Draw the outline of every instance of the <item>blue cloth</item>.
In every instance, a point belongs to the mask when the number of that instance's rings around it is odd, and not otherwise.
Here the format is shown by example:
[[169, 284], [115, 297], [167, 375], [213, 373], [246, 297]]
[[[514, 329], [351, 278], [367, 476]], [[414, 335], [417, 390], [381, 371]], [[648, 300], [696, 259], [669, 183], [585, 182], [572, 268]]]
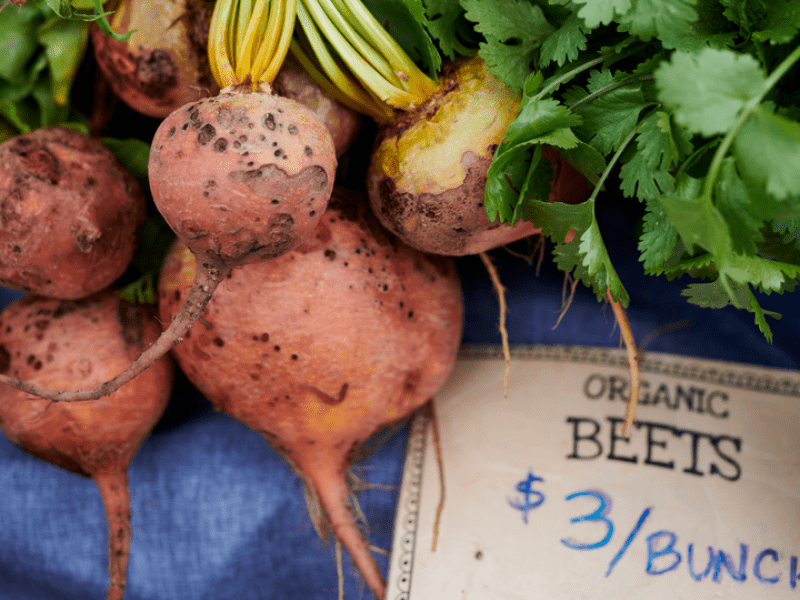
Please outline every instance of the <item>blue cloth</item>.
[[[217, 413], [182, 377], [178, 379], [173, 401], [163, 419], [136, 456], [130, 468], [133, 535], [126, 600], [309, 600], [337, 598], [337, 578], [333, 546], [321, 543], [310, 522], [299, 480], [260, 436], [225, 415]], [[105, 599], [107, 531], [100, 498], [94, 483], [29, 456], [0, 435], [0, 600]], [[646, 346], [650, 350], [793, 369], [800, 367], [798, 292], [762, 298], [763, 307], [783, 313], [782, 321], [771, 320], [775, 342], [767, 343], [749, 313], [732, 309], [714, 310], [691, 307], [680, 294], [688, 281], [645, 276], [637, 259], [634, 209], [602, 207], [602, 231], [631, 299], [628, 313], [636, 339], [642, 339], [662, 325], [681, 322], [684, 327], [658, 335]], [[581, 284], [561, 324], [553, 330], [561, 307], [563, 276], [546, 257], [539, 277], [528, 263], [501, 250], [491, 252], [507, 292], [510, 342], [618, 346], [620, 336], [612, 314]], [[479, 257], [459, 258], [466, 305], [464, 342], [499, 344], [497, 298]], [[356, 467], [365, 480], [379, 485], [399, 485], [408, 429], [403, 427]], [[372, 545], [390, 549], [397, 490], [371, 489], [359, 494], [359, 503], [369, 523]], [[372, 597], [345, 556], [345, 597], [350, 600]], [[3, 290], [2, 299], [6, 305], [16, 294]], [[376, 555], [385, 572], [389, 559]]]

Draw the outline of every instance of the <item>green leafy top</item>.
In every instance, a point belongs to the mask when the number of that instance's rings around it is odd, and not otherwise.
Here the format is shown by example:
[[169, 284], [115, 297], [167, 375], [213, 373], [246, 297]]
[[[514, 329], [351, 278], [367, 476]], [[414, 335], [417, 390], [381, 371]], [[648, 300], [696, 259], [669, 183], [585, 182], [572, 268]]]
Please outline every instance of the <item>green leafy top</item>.
[[[478, 51], [498, 78], [524, 94], [518, 117], [508, 128], [489, 171], [485, 202], [488, 218], [511, 222], [521, 219], [533, 221], [553, 238], [555, 263], [592, 288], [601, 301], [608, 290], [626, 306], [629, 298], [610, 260], [595, 218], [595, 202], [611, 172], [617, 175], [623, 196], [640, 200], [644, 213], [638, 248], [645, 273], [673, 278], [685, 275], [696, 279], [683, 292], [689, 301], [707, 307], [735, 306], [751, 311], [766, 338], [772, 339], [766, 316], [780, 316], [761, 308], [755, 294], [792, 291], [800, 275], [800, 95], [789, 82], [800, 76], [800, 3], [767, 0], [588, 0], [441, 0], [426, 2], [428, 18], [441, 24], [428, 29], [443, 51], [464, 53], [463, 36], [456, 27], [440, 27], [466, 18], [479, 36]], [[546, 203], [552, 171], [540, 152], [543, 146], [554, 147], [596, 186], [588, 200], [576, 206]]]
[[65, 125], [85, 129], [82, 118], [72, 111], [69, 101], [70, 90], [79, 65], [85, 53], [88, 41], [88, 25], [84, 22], [63, 19], [46, 4], [28, 2], [21, 6], [8, 5], [0, 10], [0, 117], [6, 137], [42, 127]]

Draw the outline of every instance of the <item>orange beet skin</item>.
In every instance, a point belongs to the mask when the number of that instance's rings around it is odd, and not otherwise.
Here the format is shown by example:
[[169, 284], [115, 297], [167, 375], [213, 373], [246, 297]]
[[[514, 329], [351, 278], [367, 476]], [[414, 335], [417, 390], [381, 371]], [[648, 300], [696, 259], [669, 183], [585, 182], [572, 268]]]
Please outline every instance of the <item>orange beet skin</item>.
[[[174, 368], [171, 357], [165, 356], [138, 377], [110, 395], [99, 399], [79, 402], [52, 402], [34, 397], [9, 386], [0, 386], [0, 427], [12, 442], [35, 456], [68, 470], [93, 479], [100, 490], [109, 523], [109, 599], [121, 600], [124, 591], [131, 535], [129, 495], [127, 473], [131, 460], [162, 414], [171, 396]], [[127, 304], [109, 290], [81, 300], [68, 302], [29, 295], [10, 305], [0, 316], [0, 372], [53, 389], [84, 389], [105, 381], [122, 370], [159, 336], [160, 327], [150, 308]]]
[[[322, 509], [322, 518], [316, 525], [321, 534], [333, 532], [347, 548], [374, 594], [382, 599], [384, 584], [367, 544], [357, 528], [349, 501], [345, 474], [359, 446], [385, 426], [409, 415], [434, 395], [452, 370], [460, 342], [463, 313], [461, 289], [453, 259], [427, 256], [386, 233], [369, 212], [364, 198], [336, 192], [311, 241], [272, 261], [238, 267], [220, 284], [204, 315], [173, 351], [182, 370], [216, 407], [258, 431], [290, 462]], [[166, 260], [160, 280], [160, 313], [165, 324], [178, 312], [194, 277], [194, 256], [183, 246], [176, 246]]]

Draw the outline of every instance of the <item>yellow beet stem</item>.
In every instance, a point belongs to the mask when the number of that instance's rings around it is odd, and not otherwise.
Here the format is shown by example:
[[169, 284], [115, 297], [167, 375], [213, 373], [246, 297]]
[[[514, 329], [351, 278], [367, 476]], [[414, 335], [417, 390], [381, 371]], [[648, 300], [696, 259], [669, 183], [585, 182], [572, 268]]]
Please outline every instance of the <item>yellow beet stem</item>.
[[227, 23], [232, 18], [234, 11], [233, 0], [217, 0], [215, 5], [210, 24], [208, 49], [209, 65], [214, 78], [220, 89], [238, 83], [231, 59], [227, 51], [229, 45]]
[[352, 0], [336, 0], [337, 5], [347, 13], [349, 22], [354, 24], [364, 37], [371, 40], [376, 47], [380, 48], [382, 53], [388, 60], [401, 81], [406, 81], [406, 89], [410, 90], [417, 98], [418, 103], [423, 101], [436, 90], [436, 83], [421, 71], [400, 46], [378, 22], [372, 14], [361, 2]]
[[[255, 6], [252, 10], [249, 20], [241, 23], [242, 12], [240, 6], [240, 20], [239, 27], [243, 27], [237, 41], [236, 63], [235, 68], [237, 78], [242, 82], [251, 73], [252, 63], [253, 47], [258, 36], [259, 31], [263, 25], [263, 19], [268, 7], [269, 0], [258, 0]], [[268, 45], [272, 41], [268, 36], [266, 39]]]
[[218, 0], [212, 13], [208, 42], [209, 61], [212, 74], [220, 88], [226, 87], [246, 81], [250, 81], [255, 92], [260, 84], [273, 82], [288, 51], [293, 33], [297, 8], [297, 0]]
[[344, 17], [337, 9], [330, 0], [318, 0], [320, 7], [338, 30], [343, 32], [346, 40], [350, 42], [350, 46], [365, 60], [386, 80], [399, 87], [403, 87], [403, 83], [393, 70], [390, 64], [372, 47], [363, 39], [361, 35]]
[[308, 56], [301, 49], [298, 43], [293, 42], [292, 50], [294, 55], [306, 69], [313, 68], [313, 72], [308, 71], [314, 78], [314, 71], [319, 75], [323, 71], [325, 76], [315, 80], [325, 88], [334, 87], [358, 109], [373, 117], [379, 116], [383, 122], [386, 108], [391, 118], [391, 109], [384, 103], [370, 94], [347, 74], [339, 65], [327, 47], [311, 17], [302, 2], [298, 4], [297, 17], [305, 33], [312, 51], [320, 65], [322, 71], [316, 69]]
[[[361, 85], [383, 103], [398, 109], [407, 110], [425, 100], [435, 89], [435, 84], [421, 72], [361, 3], [353, 0], [345, 4], [340, 0], [301, 0], [298, 6], [298, 18], [302, 9], [307, 12], [308, 18], [300, 18], [301, 25], [319, 62], [330, 61], [330, 53], [325, 45], [317, 42], [314, 38], [322, 35], [347, 67], [350, 75], [360, 81]], [[309, 20], [313, 21], [315, 27], [308, 27]], [[338, 87], [341, 80], [332, 78]]]
[[295, 59], [299, 62], [312, 79], [327, 93], [337, 101], [357, 111], [368, 115], [380, 123], [391, 122], [394, 117], [394, 109], [379, 101], [358, 86], [355, 82], [351, 82], [342, 71], [342, 75], [346, 80], [346, 84], [353, 90], [353, 95], [346, 95], [339, 87], [335, 86], [325, 74], [321, 72], [295, 39], [290, 46], [290, 50]]
[[275, 18], [270, 19], [265, 36], [276, 40], [274, 49], [270, 52], [260, 51], [255, 60], [254, 71], [257, 81], [270, 83], [274, 81], [287, 54], [291, 44], [297, 12], [297, 0], [278, 0], [279, 10], [274, 12]]
[[122, 600], [125, 591], [131, 538], [131, 510], [127, 471], [121, 471], [93, 475], [93, 479], [98, 487], [104, 506], [108, 523], [109, 545], [108, 549], [109, 577], [108, 600]]

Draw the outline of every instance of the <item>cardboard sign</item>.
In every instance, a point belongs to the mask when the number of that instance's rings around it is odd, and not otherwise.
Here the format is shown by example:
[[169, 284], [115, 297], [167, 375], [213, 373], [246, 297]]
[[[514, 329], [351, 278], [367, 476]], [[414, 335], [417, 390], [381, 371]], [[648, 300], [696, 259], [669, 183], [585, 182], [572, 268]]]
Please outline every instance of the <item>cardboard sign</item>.
[[442, 454], [445, 493], [435, 552], [432, 548], [435, 518], [441, 497], [440, 477], [427, 413], [419, 413], [413, 423], [400, 496], [386, 600], [445, 600], [710, 599], [799, 598], [800, 587], [800, 373], [651, 353], [641, 361], [642, 389], [634, 425], [627, 437], [621, 431], [630, 384], [625, 352], [602, 348], [540, 346], [514, 349], [507, 398], [503, 394], [503, 361], [498, 348], [465, 348], [446, 386], [435, 399]]

